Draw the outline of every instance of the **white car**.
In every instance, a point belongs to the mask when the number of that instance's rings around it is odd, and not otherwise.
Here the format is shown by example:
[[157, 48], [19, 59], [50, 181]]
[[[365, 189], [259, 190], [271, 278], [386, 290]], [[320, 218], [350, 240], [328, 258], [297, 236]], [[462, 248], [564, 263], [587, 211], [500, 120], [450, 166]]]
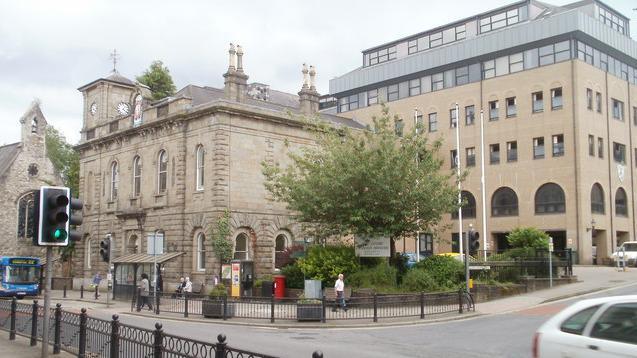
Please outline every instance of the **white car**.
[[582, 300], [566, 308], [543, 324], [536, 333], [533, 339], [533, 358], [557, 357], [590, 358], [619, 357], [637, 357], [637, 295], [628, 295]]

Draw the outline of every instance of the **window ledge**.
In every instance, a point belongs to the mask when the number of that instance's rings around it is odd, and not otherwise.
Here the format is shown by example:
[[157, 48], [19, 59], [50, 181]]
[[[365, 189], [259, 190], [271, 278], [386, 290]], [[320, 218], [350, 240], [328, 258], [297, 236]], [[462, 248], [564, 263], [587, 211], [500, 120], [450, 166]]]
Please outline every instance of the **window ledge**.
[[543, 113], [545, 111], [541, 110], [535, 110], [537, 111], [532, 111], [532, 115], [533, 114]]
[[166, 193], [164, 192], [162, 193], [158, 193], [154, 194], [154, 197], [157, 198], [165, 197], [166, 195]]

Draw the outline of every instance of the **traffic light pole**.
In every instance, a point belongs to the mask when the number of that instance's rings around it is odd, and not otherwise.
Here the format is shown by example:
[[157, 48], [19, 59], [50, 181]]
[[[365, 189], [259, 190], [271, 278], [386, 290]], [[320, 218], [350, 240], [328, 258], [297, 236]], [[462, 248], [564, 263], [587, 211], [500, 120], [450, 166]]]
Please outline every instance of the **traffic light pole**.
[[469, 245], [469, 237], [473, 228], [471, 227], [469, 231], [467, 231], [466, 235], [464, 235], [463, 241], [465, 241], [464, 245], [465, 253], [464, 257], [465, 275], [466, 292], [470, 292], [469, 289], [470, 289], [469, 284], [470, 279], [469, 260], [469, 254], [470, 250]]
[[44, 303], [44, 313], [42, 329], [43, 334], [42, 345], [41, 358], [48, 358], [49, 344], [49, 329], [50, 305], [51, 294], [50, 293], [51, 288], [52, 264], [53, 266], [52, 257], [52, 247], [47, 245], [46, 250], [46, 273], [45, 280]]

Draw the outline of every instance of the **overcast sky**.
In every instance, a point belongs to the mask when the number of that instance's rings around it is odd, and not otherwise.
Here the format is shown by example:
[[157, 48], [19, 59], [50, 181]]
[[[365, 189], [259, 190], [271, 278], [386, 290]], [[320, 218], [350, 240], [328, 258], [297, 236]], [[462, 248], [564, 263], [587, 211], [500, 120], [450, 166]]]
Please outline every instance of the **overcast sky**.
[[[41, 0], [0, 0], [0, 118], [3, 128], [0, 132], [0, 145], [20, 141], [19, 120], [35, 97], [40, 99], [45, 117], [73, 143], [78, 142], [82, 116], [82, 97], [77, 88], [109, 73], [113, 66], [109, 56], [115, 47], [121, 55], [117, 68], [121, 74], [131, 79], [143, 72], [153, 60], [160, 59], [169, 69], [178, 90], [188, 84], [223, 87], [222, 75], [227, 68], [228, 42], [240, 43], [245, 49], [244, 67], [250, 81], [265, 83], [278, 90], [297, 94], [302, 82], [301, 63], [306, 62], [317, 67], [317, 88], [322, 95], [328, 92], [329, 79], [343, 74], [363, 64], [361, 50], [515, 2], [514, 0], [386, 1], [282, 1], [197, 1]], [[606, 4], [634, 20], [637, 0], [604, 0]], [[545, 0], [550, 4], [561, 5], [575, 0]]]

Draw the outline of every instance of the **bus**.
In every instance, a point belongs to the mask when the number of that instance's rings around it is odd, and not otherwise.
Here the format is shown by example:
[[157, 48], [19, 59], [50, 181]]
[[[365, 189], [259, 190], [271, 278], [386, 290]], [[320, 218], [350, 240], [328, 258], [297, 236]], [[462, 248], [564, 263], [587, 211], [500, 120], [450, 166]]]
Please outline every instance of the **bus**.
[[32, 257], [0, 256], [0, 273], [1, 277], [0, 286], [0, 297], [12, 297], [23, 298], [26, 296], [37, 296], [39, 291], [39, 287], [41, 263], [39, 258]]

